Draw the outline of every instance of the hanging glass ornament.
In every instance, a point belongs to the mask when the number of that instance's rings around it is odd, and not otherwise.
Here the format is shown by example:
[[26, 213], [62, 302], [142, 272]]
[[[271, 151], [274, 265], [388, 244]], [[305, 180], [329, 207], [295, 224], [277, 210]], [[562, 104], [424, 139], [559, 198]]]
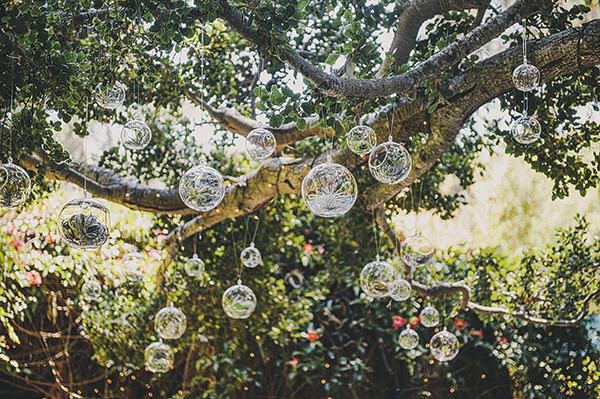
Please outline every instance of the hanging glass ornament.
[[433, 254], [433, 245], [429, 239], [419, 234], [415, 234], [408, 237], [402, 242], [400, 250], [400, 255], [403, 262], [410, 267], [423, 267], [431, 261]]
[[373, 177], [381, 183], [393, 185], [399, 183], [407, 177], [411, 169], [412, 163], [411, 157], [408, 151], [400, 144], [393, 142], [390, 137], [389, 141], [381, 144], [374, 148], [369, 158], [369, 168]]
[[23, 204], [29, 197], [31, 190], [31, 179], [24, 169], [14, 164], [9, 159], [9, 162], [0, 165], [0, 206], [4, 207], [13, 208]]
[[124, 274], [127, 279], [131, 281], [139, 281], [143, 279], [147, 267], [145, 258], [143, 254], [136, 252], [132, 252], [123, 256], [121, 262]]
[[276, 140], [272, 132], [263, 128], [258, 128], [251, 131], [247, 136], [245, 146], [249, 155], [256, 159], [264, 159], [272, 155], [276, 148]]
[[309, 171], [303, 180], [302, 185], [302, 197], [307, 207], [316, 215], [324, 217], [334, 217], [341, 216], [350, 210], [356, 201], [358, 190], [356, 182], [354, 177], [350, 171], [342, 165], [328, 161], [315, 167]]
[[540, 137], [541, 133], [541, 126], [537, 119], [531, 116], [525, 114], [519, 118], [512, 124], [511, 129], [511, 133], [516, 141], [522, 144], [529, 144], [535, 142]]
[[237, 284], [230, 287], [223, 293], [222, 302], [223, 309], [228, 316], [235, 319], [246, 319], [253, 313], [256, 307], [257, 303], [256, 297], [253, 291], [249, 287], [242, 285], [240, 279]]
[[254, 242], [252, 242], [249, 247], [245, 248], [241, 253], [241, 261], [243, 265], [249, 268], [254, 268], [262, 263], [261, 253], [255, 246]]
[[407, 325], [407, 328], [403, 330], [400, 334], [398, 338], [400, 346], [404, 349], [408, 350], [416, 348], [419, 342], [419, 337], [418, 333]]
[[182, 200], [187, 206], [194, 210], [205, 212], [214, 209], [223, 200], [225, 189], [225, 185], [222, 175], [215, 169], [206, 165], [199, 165], [189, 170], [181, 177], [179, 187], [179, 193]]
[[435, 327], [439, 322], [439, 312], [435, 308], [428, 305], [421, 311], [420, 316], [420, 323], [425, 327]]
[[187, 320], [185, 314], [178, 308], [171, 306], [163, 307], [156, 315], [155, 320], [155, 330], [162, 339], [179, 339], [184, 333], [187, 326]]
[[84, 299], [89, 302], [96, 301], [100, 300], [102, 292], [102, 288], [100, 283], [95, 279], [92, 278], [85, 281], [81, 288], [81, 292]]
[[372, 297], [384, 297], [390, 295], [390, 291], [392, 284], [396, 279], [396, 272], [393, 266], [386, 262], [380, 260], [379, 255], [377, 255], [377, 260], [369, 263], [362, 269], [360, 276], [360, 284], [363, 292]]
[[171, 347], [161, 342], [154, 342], [145, 349], [145, 364], [149, 371], [153, 373], [165, 373], [169, 371], [173, 365], [175, 356]]
[[195, 253], [192, 258], [188, 259], [184, 266], [184, 268], [188, 276], [193, 277], [202, 277], [205, 269], [205, 265], [203, 261]]
[[85, 197], [81, 197], [72, 200], [63, 206], [59, 216], [59, 231], [62, 238], [66, 244], [73, 248], [80, 249], [89, 249], [96, 248], [104, 244], [107, 240], [109, 236], [109, 216], [110, 212], [106, 206], [96, 199]]
[[371, 127], [364, 125], [358, 125], [351, 129], [346, 135], [347, 144], [351, 151], [359, 155], [363, 155], [368, 154], [374, 149], [377, 144], [377, 139], [375, 131]]
[[108, 84], [104, 85], [100, 83], [95, 87], [94, 97], [98, 105], [106, 109], [116, 109], [124, 103], [126, 94], [126, 88], [124, 84], [116, 80], [114, 84]]
[[411, 294], [412, 290], [410, 283], [406, 280], [402, 278], [395, 279], [390, 285], [390, 295], [393, 300], [398, 301], [403, 301], [409, 298]]
[[128, 122], [124, 125], [121, 131], [121, 141], [126, 148], [133, 150], [140, 150], [146, 147], [150, 142], [152, 138], [152, 134], [151, 130], [147, 124], [140, 120], [136, 119]]
[[459, 352], [459, 342], [455, 335], [449, 332], [445, 329], [437, 333], [431, 338], [430, 343], [430, 350], [433, 357], [440, 361], [449, 361], [455, 358]]
[[540, 79], [540, 71], [536, 67], [532, 65], [527, 63], [526, 58], [523, 64], [514, 69], [512, 76], [513, 82], [515, 87], [519, 90], [525, 92], [530, 91], [537, 87], [539, 83]]

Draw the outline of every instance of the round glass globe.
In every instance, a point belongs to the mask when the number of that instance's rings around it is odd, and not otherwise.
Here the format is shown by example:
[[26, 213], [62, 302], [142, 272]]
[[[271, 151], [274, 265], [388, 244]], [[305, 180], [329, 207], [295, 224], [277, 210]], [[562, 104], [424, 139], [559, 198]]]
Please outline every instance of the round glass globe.
[[171, 347], [161, 342], [154, 342], [145, 349], [145, 364], [149, 371], [153, 373], [165, 373], [169, 371], [173, 365], [175, 357]]
[[398, 338], [400, 346], [404, 349], [408, 350], [416, 348], [419, 342], [419, 334], [409, 326], [401, 332]]
[[327, 162], [317, 166], [310, 170], [303, 180], [302, 185], [302, 197], [307, 207], [316, 215], [324, 217], [336, 217], [341, 216], [350, 210], [356, 201], [358, 190], [355, 179], [351, 172], [343, 166], [336, 163]]
[[254, 311], [257, 304], [257, 300], [253, 291], [248, 287], [239, 283], [230, 287], [223, 293], [222, 302], [223, 309], [228, 316], [235, 319], [247, 319]]
[[155, 330], [162, 339], [179, 339], [184, 333], [187, 326], [187, 320], [185, 314], [178, 308], [171, 306], [163, 307], [156, 315], [155, 320]]
[[206, 165], [199, 165], [189, 170], [181, 177], [179, 187], [179, 193], [182, 200], [188, 207], [194, 210], [205, 212], [213, 209], [220, 204], [224, 196], [225, 189], [225, 185], [222, 175], [215, 169]]
[[133, 150], [140, 150], [146, 147], [150, 142], [152, 138], [152, 132], [148, 125], [144, 122], [140, 120], [133, 120], [126, 123], [121, 130], [121, 141], [126, 148]]
[[409, 298], [411, 294], [412, 290], [410, 283], [406, 279], [399, 278], [395, 280], [390, 284], [390, 295], [393, 300], [398, 301], [403, 301]]
[[408, 151], [400, 144], [389, 141], [376, 146], [371, 153], [369, 159], [369, 168], [374, 178], [382, 183], [391, 185], [399, 183], [407, 177], [411, 169], [412, 163], [411, 157]]
[[541, 133], [541, 126], [537, 119], [531, 116], [523, 115], [514, 122], [511, 126], [511, 133], [516, 141], [522, 144], [529, 144], [535, 142], [540, 137]]
[[439, 361], [449, 361], [455, 358], [459, 351], [459, 342], [455, 335], [451, 333], [444, 329], [444, 330], [437, 333], [431, 338], [430, 343], [430, 350], [433, 357]]
[[144, 274], [146, 271], [146, 260], [143, 254], [136, 252], [132, 252], [123, 256], [121, 261], [124, 274], [127, 279], [131, 281], [139, 281], [143, 279]]
[[89, 302], [96, 301], [100, 300], [102, 292], [102, 288], [100, 283], [95, 279], [90, 279], [85, 281], [81, 288], [81, 292], [84, 299]]
[[184, 268], [188, 276], [193, 277], [202, 277], [203, 273], [205, 269], [205, 265], [203, 261], [195, 254], [185, 263]]
[[109, 210], [105, 205], [96, 199], [84, 197], [80, 197], [72, 200], [64, 205], [59, 215], [59, 231], [62, 238], [66, 244], [73, 248], [80, 249], [90, 249], [99, 247], [105, 243], [109, 236]]
[[358, 125], [351, 129], [346, 135], [347, 144], [351, 151], [359, 155], [364, 155], [370, 153], [374, 149], [377, 144], [377, 139], [375, 131], [371, 127], [364, 125]]
[[276, 147], [276, 140], [272, 132], [263, 128], [258, 128], [251, 131], [247, 136], [245, 146], [249, 155], [256, 159], [264, 159], [272, 155]]
[[124, 103], [125, 97], [126, 88], [124, 84], [118, 81], [113, 84], [104, 84], [100, 83], [95, 87], [94, 97], [98, 105], [106, 109], [116, 109]]
[[8, 163], [0, 165], [0, 206], [10, 208], [16, 207], [23, 204], [29, 197], [31, 190], [31, 179], [25, 170], [9, 161]]
[[539, 83], [540, 79], [540, 71], [534, 66], [530, 64], [525, 63], [515, 68], [512, 75], [513, 82], [515, 87], [519, 90], [525, 92], [530, 91], [537, 87]]
[[425, 327], [435, 327], [439, 322], [439, 312], [435, 308], [428, 305], [421, 311], [420, 316], [420, 323]]
[[393, 266], [386, 262], [378, 260], [368, 263], [362, 270], [360, 276], [360, 284], [364, 293], [372, 297], [384, 297], [390, 295], [392, 284], [396, 279], [396, 272]]
[[407, 265], [413, 267], [423, 267], [431, 261], [433, 254], [433, 246], [430, 240], [427, 238], [418, 234], [416, 234], [406, 238], [401, 244], [400, 255], [403, 262]]
[[241, 261], [243, 265], [249, 268], [254, 268], [261, 264], [262, 260], [260, 251], [256, 248], [253, 242], [252, 242], [249, 247], [245, 248], [241, 253]]

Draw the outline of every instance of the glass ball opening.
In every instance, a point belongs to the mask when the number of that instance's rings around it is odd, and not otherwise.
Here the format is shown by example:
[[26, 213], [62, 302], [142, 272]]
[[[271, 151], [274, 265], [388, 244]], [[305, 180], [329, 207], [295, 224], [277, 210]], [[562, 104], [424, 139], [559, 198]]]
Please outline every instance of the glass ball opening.
[[531, 91], [539, 85], [540, 79], [540, 71], [534, 66], [530, 64], [524, 63], [515, 68], [512, 75], [512, 79], [515, 87], [519, 90], [524, 92]]
[[410, 284], [406, 279], [399, 278], [395, 280], [390, 284], [390, 295], [393, 300], [398, 301], [403, 301], [409, 298], [412, 292], [412, 288]]
[[251, 246], [244, 249], [241, 253], [241, 261], [244, 266], [248, 268], [254, 268], [262, 263], [262, 259], [260, 251], [252, 244]]
[[356, 201], [358, 190], [355, 179], [351, 172], [343, 166], [332, 162], [328, 162], [319, 165], [310, 170], [303, 180], [302, 185], [302, 197], [309, 210], [316, 215], [324, 217], [335, 217], [342, 216], [350, 210]]
[[189, 170], [181, 177], [179, 187], [179, 194], [183, 202], [191, 209], [204, 212], [211, 210], [218, 206], [224, 197], [225, 189], [225, 184], [222, 175], [215, 169], [206, 165], [199, 165]]
[[163, 307], [156, 315], [155, 320], [155, 330], [162, 339], [179, 339], [184, 333], [187, 326], [187, 319], [184, 313], [178, 308], [172, 306]]
[[393, 266], [386, 262], [378, 260], [366, 264], [360, 273], [360, 284], [364, 293], [372, 297], [384, 297], [390, 295], [392, 284], [396, 279], [396, 271]]
[[133, 120], [126, 123], [121, 130], [121, 141], [124, 147], [133, 150], [140, 150], [146, 147], [150, 142], [152, 138], [152, 133], [150, 128], [145, 122], [138, 120]]
[[459, 352], [459, 342], [455, 335], [445, 330], [444, 330], [437, 333], [431, 338], [430, 343], [430, 350], [433, 357], [439, 361], [449, 361], [455, 358]]
[[223, 309], [228, 316], [234, 319], [247, 319], [254, 311], [257, 304], [257, 299], [251, 288], [241, 284], [237, 284], [230, 287], [223, 293], [222, 302]]
[[346, 135], [347, 144], [351, 151], [359, 155], [365, 155], [370, 153], [374, 149], [377, 144], [377, 139], [375, 131], [371, 127], [364, 125], [358, 125], [351, 129]]
[[21, 205], [26, 202], [31, 192], [31, 180], [27, 172], [21, 167], [10, 162], [0, 165], [0, 206], [8, 208], [13, 208]]
[[104, 84], [100, 83], [96, 86], [94, 94], [95, 101], [100, 107], [111, 110], [117, 108], [123, 104], [125, 100], [126, 94], [126, 87], [122, 82], [116, 81], [114, 85], [108, 84]]
[[264, 159], [273, 154], [276, 148], [276, 140], [272, 132], [263, 128], [259, 128], [253, 130], [247, 135], [245, 145], [246, 150], [250, 156], [256, 159]]
[[408, 237], [402, 242], [400, 250], [400, 257], [405, 264], [412, 267], [421, 267], [426, 265], [431, 261], [433, 254], [433, 246], [430, 240], [423, 236], [417, 234]]
[[399, 344], [402, 348], [408, 350], [416, 348], [418, 346], [420, 338], [417, 332], [411, 328], [405, 328], [400, 334], [398, 338]]
[[374, 178], [382, 183], [391, 185], [399, 183], [407, 177], [410, 172], [412, 165], [412, 160], [408, 151], [400, 144], [389, 141], [376, 146], [371, 153], [369, 159], [369, 168]]
[[175, 358], [174, 353], [171, 347], [161, 342], [154, 342], [147, 347], [144, 352], [145, 364], [149, 371], [153, 373], [165, 373], [169, 371], [173, 365]]
[[81, 288], [81, 292], [84, 299], [89, 302], [97, 301], [101, 298], [102, 292], [102, 288], [100, 283], [95, 279], [90, 279], [85, 281]]
[[514, 139], [521, 144], [529, 144], [534, 142], [540, 138], [541, 132], [541, 126], [539, 122], [536, 118], [527, 115], [523, 115], [514, 122], [511, 126], [511, 133]]
[[439, 312], [434, 307], [428, 306], [421, 311], [420, 316], [420, 323], [425, 327], [435, 327], [439, 322]]
[[191, 277], [202, 277], [205, 269], [205, 265], [203, 261], [195, 255], [187, 261], [184, 266], [187, 275]]
[[102, 203], [96, 199], [84, 197], [80, 197], [72, 200], [64, 205], [59, 215], [59, 233], [66, 244], [75, 249], [91, 249], [99, 247], [107, 241], [109, 236], [109, 217], [110, 213], [107, 207]]

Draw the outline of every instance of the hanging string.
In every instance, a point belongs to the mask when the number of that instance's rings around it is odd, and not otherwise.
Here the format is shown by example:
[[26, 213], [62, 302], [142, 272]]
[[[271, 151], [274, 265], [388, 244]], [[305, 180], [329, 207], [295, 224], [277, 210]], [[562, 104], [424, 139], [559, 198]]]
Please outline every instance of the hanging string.
[[526, 116], [528, 115], [529, 103], [529, 99], [528, 92], [524, 92], [524, 115]]
[[201, 125], [204, 121], [204, 89], [205, 69], [204, 71], [205, 65], [204, 66], [205, 61], [205, 51], [204, 40], [205, 32], [204, 27], [201, 32]]
[[258, 228], [260, 224], [260, 217], [257, 215], [254, 216], [254, 217], [257, 221], [257, 222], [253, 236], [251, 242], [254, 243], [258, 230]]
[[10, 115], [9, 138], [9, 153], [8, 162], [12, 164], [12, 140], [14, 124], [13, 122], [14, 102], [14, 58], [15, 57], [11, 56], [11, 86], [10, 109]]
[[373, 223], [373, 229], [375, 241], [376, 249], [376, 256], [379, 261], [379, 238], [377, 232], [377, 225], [375, 217], [375, 212], [373, 209], [372, 213]]
[[388, 141], [392, 141], [393, 139], [393, 133], [394, 115], [394, 103], [392, 103], [391, 114], [392, 114], [391, 116], [390, 133], [389, 131]]
[[235, 240], [234, 229], [233, 221], [230, 221], [230, 223], [231, 233], [233, 246], [234, 262], [235, 265], [238, 270], [238, 281], [241, 281], [243, 268], [241, 263], [238, 259], [237, 253], [237, 249]]
[[[88, 127], [89, 119], [89, 97], [86, 97], [85, 130], [85, 134], [83, 138], [84, 159], [84, 163], [87, 164], [88, 160], [88, 142], [89, 130], [88, 132], [89, 126]], [[84, 195], [86, 198], [88, 194], [87, 187], [87, 180], [88, 180], [86, 176], [84, 176]]]
[[527, 65], [527, 30], [526, 19], [523, 19], [523, 28], [522, 39], [523, 59], [523, 63]]

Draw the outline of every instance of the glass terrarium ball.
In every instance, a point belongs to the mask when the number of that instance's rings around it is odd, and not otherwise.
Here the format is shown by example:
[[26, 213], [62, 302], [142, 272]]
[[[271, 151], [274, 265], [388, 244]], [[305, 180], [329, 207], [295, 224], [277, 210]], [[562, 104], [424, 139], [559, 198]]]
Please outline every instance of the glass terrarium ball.
[[435, 327], [439, 322], [439, 312], [435, 308], [428, 305], [421, 311], [420, 316], [420, 323], [425, 327]]
[[205, 212], [215, 208], [223, 200], [225, 189], [225, 185], [222, 175], [215, 169], [206, 165], [199, 165], [189, 170], [181, 177], [179, 187], [179, 193], [182, 200], [187, 206], [194, 210]]
[[263, 128], [258, 128], [251, 131], [247, 136], [245, 146], [249, 155], [256, 159], [264, 159], [272, 155], [276, 147], [276, 140], [272, 132]]
[[81, 290], [82, 295], [85, 300], [90, 302], [97, 301], [101, 298], [102, 290], [101, 284], [95, 279], [89, 279], [82, 285]]
[[154, 342], [145, 349], [145, 364], [149, 371], [153, 373], [165, 373], [169, 371], [173, 365], [174, 361], [174, 353], [171, 347], [161, 342]]
[[413, 349], [418, 345], [419, 341], [419, 337], [418, 333], [409, 326], [409, 327], [403, 330], [400, 334], [398, 338], [400, 346], [404, 349], [408, 350]]
[[317, 166], [310, 170], [303, 180], [302, 185], [302, 196], [306, 205], [314, 214], [324, 217], [334, 217], [341, 216], [350, 210], [356, 201], [358, 190], [355, 179], [351, 172], [343, 166], [336, 163], [327, 162]]
[[31, 190], [31, 181], [29, 176], [24, 169], [10, 162], [0, 165], [0, 206], [9, 208], [16, 207], [24, 203], [29, 197]]
[[222, 302], [223, 309], [228, 316], [235, 319], [247, 319], [254, 311], [257, 304], [257, 299], [251, 288], [241, 284], [237, 284], [230, 287], [223, 293]]
[[142, 280], [147, 268], [146, 261], [144, 255], [138, 252], [132, 252], [123, 256], [122, 260], [121, 260], [123, 271], [127, 279], [131, 281], [138, 281]]
[[184, 333], [187, 326], [187, 320], [185, 314], [178, 308], [171, 306], [163, 307], [156, 315], [155, 320], [155, 330], [162, 339], [179, 339]]
[[254, 268], [262, 263], [261, 253], [254, 245], [254, 243], [250, 243], [252, 244], [241, 252], [241, 261], [243, 265], [249, 268]]
[[193, 277], [202, 277], [203, 273], [205, 269], [205, 265], [203, 261], [195, 254], [185, 263], [184, 268], [188, 276]]
[[398, 301], [403, 301], [409, 298], [411, 294], [412, 290], [410, 283], [406, 279], [399, 278], [395, 280], [390, 284], [390, 295], [393, 300]]
[[540, 137], [541, 133], [541, 126], [537, 119], [531, 116], [523, 115], [514, 122], [511, 127], [511, 133], [516, 141], [522, 144], [529, 144], [534, 142]]
[[109, 211], [107, 207], [96, 199], [84, 197], [80, 197], [72, 200], [63, 206], [59, 216], [59, 231], [62, 238], [66, 244], [73, 248], [80, 249], [89, 249], [96, 248], [104, 244], [107, 240], [109, 236]]
[[539, 85], [540, 77], [540, 73], [538, 69], [534, 66], [530, 64], [525, 63], [518, 66], [513, 72], [512, 77], [514, 85], [518, 90], [526, 92], [532, 90]]
[[433, 253], [433, 246], [430, 240], [427, 238], [418, 234], [416, 234], [406, 238], [401, 244], [400, 255], [403, 262], [407, 265], [413, 267], [423, 267], [431, 261]]
[[95, 87], [94, 97], [98, 105], [106, 109], [115, 109], [122, 105], [124, 102], [126, 94], [125, 95], [126, 88], [124, 84], [118, 81], [113, 84], [104, 84], [100, 83]]
[[346, 135], [347, 144], [351, 151], [359, 155], [364, 155], [370, 153], [377, 144], [377, 139], [375, 131], [371, 127], [364, 125], [358, 125], [351, 129]]
[[431, 338], [430, 343], [430, 350], [433, 357], [440, 361], [449, 361], [455, 358], [459, 351], [459, 342], [455, 335], [451, 333], [444, 329], [444, 330], [437, 333]]
[[412, 162], [409, 152], [400, 144], [390, 141], [378, 145], [373, 150], [369, 158], [369, 168], [374, 178], [380, 182], [386, 184], [397, 184], [406, 178], [411, 170]]
[[121, 141], [126, 148], [133, 150], [140, 150], [146, 147], [150, 142], [152, 138], [152, 133], [150, 128], [145, 122], [138, 120], [133, 120], [126, 123], [121, 130]]
[[390, 295], [392, 284], [396, 279], [396, 272], [393, 266], [386, 262], [378, 259], [378, 260], [368, 263], [362, 270], [360, 276], [360, 284], [363, 292], [372, 297], [384, 297]]

